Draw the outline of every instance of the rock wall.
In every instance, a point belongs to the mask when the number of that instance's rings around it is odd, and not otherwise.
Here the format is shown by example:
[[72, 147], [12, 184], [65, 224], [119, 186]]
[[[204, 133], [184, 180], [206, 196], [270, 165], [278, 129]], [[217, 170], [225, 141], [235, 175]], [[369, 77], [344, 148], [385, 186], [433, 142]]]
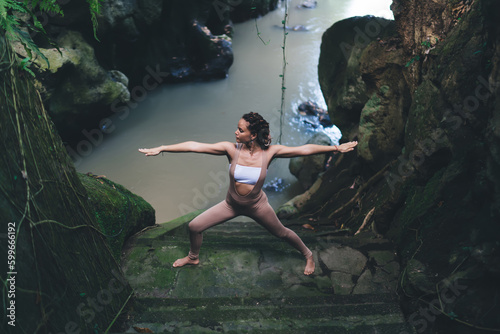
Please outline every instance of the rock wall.
[[7, 236], [0, 244], [0, 251], [4, 259], [1, 267], [3, 310], [0, 333], [82, 333], [105, 332], [112, 324], [128, 301], [132, 292], [119, 267], [102, 237], [102, 232], [97, 227], [87, 195], [45, 109], [31, 77], [16, 64], [16, 57], [8, 44], [0, 37], [0, 48], [5, 66], [0, 71], [2, 86], [0, 90], [0, 139], [2, 162], [0, 169], [0, 213], [3, 235]]
[[319, 77], [332, 120], [343, 132], [343, 140], [358, 139], [359, 144], [357, 152], [337, 156], [336, 161], [308, 191], [286, 205], [287, 212], [350, 229], [352, 234], [362, 227], [372, 229], [391, 238], [397, 246], [401, 261], [400, 294], [409, 321], [419, 333], [482, 333], [479, 328], [500, 329], [500, 323], [495, 315], [500, 311], [496, 299], [499, 289], [500, 267], [500, 153], [499, 111], [500, 3], [491, 0], [415, 1], [394, 0], [392, 7], [396, 22], [388, 24], [377, 18], [354, 18], [337, 23], [324, 34], [319, 69]]

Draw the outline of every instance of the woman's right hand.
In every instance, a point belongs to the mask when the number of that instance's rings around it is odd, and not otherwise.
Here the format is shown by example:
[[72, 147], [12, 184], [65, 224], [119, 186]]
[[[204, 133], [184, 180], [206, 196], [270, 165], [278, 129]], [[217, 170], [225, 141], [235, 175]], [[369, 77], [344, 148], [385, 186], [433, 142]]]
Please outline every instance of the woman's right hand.
[[160, 148], [150, 148], [152, 149], [140, 148], [142, 149], [138, 149], [138, 151], [146, 155], [147, 156], [155, 156], [162, 152]]
[[357, 146], [358, 142], [356, 141], [352, 141], [339, 145], [337, 145], [337, 148], [338, 152], [343, 153], [349, 152], [353, 150]]

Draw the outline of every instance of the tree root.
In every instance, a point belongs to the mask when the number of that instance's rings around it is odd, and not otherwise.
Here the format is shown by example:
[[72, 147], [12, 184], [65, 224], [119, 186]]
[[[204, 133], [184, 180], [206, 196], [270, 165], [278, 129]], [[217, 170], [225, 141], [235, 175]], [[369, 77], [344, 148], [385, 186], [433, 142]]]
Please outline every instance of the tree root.
[[364, 184], [360, 187], [356, 193], [349, 201], [333, 212], [328, 216], [328, 219], [332, 219], [333, 217], [341, 214], [348, 210], [360, 197], [363, 192], [369, 187], [378, 181], [384, 174], [397, 160], [393, 160], [386, 165], [378, 172], [373, 176]]
[[374, 206], [368, 213], [365, 218], [362, 224], [355, 234], [353, 235], [355, 235], [359, 234], [362, 230], [367, 224], [370, 220], [374, 212], [375, 208]]

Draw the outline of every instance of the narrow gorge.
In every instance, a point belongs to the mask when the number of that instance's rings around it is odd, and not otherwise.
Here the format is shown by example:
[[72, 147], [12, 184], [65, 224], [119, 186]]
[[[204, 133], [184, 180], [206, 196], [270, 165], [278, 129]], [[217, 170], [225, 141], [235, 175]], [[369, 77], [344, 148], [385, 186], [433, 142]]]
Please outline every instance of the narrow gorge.
[[[289, 123], [324, 145], [335, 144], [327, 135], [315, 134], [320, 120], [309, 121], [318, 115], [341, 131], [340, 142], [359, 141], [355, 152], [290, 161], [290, 170], [297, 178], [298, 194], [275, 208], [280, 219], [311, 245], [318, 269], [313, 277], [300, 277], [301, 258], [248, 221], [231, 222], [207, 232], [204, 265], [182, 269], [171, 269], [172, 261], [189, 249], [187, 223], [203, 210], [196, 210], [171, 221], [157, 221], [153, 204], [105, 176], [74, 168], [85, 149], [82, 139], [96, 146], [112, 128], [111, 118], [122, 116], [140, 102], [154, 100], [151, 86], [165, 91], [212, 81], [225, 90], [234, 64], [235, 23], [250, 22], [258, 30], [261, 17], [283, 9], [284, 1], [218, 1], [104, 0], [101, 4], [95, 36], [87, 2], [59, 1], [64, 17], [36, 6], [25, 11], [4, 2], [0, 41], [2, 167], [0, 176], [2, 231], [3, 333], [148, 333], [155, 332], [300, 333], [488, 333], [500, 331], [498, 299], [500, 267], [500, 2], [493, 0], [393, 0], [390, 7], [395, 20], [370, 14], [334, 20], [322, 36], [317, 76], [325, 104], [313, 118], [300, 118], [314, 102], [305, 103]], [[315, 28], [282, 21], [283, 34], [306, 34]], [[313, 16], [324, 2], [304, 1], [294, 8]], [[28, 48], [10, 35], [14, 32], [31, 36], [34, 44]], [[232, 111], [235, 115], [216, 110], [217, 117], [240, 117], [241, 110]], [[35, 21], [44, 28], [26, 31]], [[138, 173], [138, 165], [130, 165], [129, 174]], [[139, 125], [148, 113], [133, 118]], [[191, 97], [203, 106], [204, 96]], [[131, 135], [138, 141], [150, 134]], [[18, 21], [18, 30], [6, 29]], [[278, 81], [281, 69], [272, 69]]]

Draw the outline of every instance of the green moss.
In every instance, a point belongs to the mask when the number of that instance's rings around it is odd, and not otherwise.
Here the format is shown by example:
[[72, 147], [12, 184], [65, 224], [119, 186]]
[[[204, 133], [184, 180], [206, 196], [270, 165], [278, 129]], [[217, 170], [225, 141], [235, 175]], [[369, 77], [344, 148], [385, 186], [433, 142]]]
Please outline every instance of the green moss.
[[389, 92], [390, 88], [390, 87], [386, 85], [382, 85], [384, 86], [381, 86], [379, 90], [381, 94], [382, 95], [384, 96]]
[[427, 213], [431, 207], [437, 204], [437, 201], [440, 195], [441, 180], [446, 169], [444, 168], [436, 173], [432, 177], [423, 188], [415, 186], [411, 186], [406, 202], [406, 205], [400, 217], [400, 224], [404, 227], [408, 227], [414, 220]]
[[364, 106], [360, 116], [359, 126], [360, 138], [363, 139], [359, 141], [358, 148], [359, 151], [364, 153], [364, 156], [368, 158], [369, 160], [373, 159], [370, 149], [370, 138], [372, 138], [377, 126], [373, 121], [376, 113], [380, 110], [382, 101], [378, 93], [374, 93]]
[[51, 73], [55, 73], [64, 65], [70, 63], [76, 66], [79, 66], [81, 60], [79, 55], [75, 51], [64, 48], [60, 48], [59, 50], [55, 49], [39, 49], [46, 57], [49, 61], [50, 67], [48, 66], [46, 62], [40, 59], [35, 59], [34, 62], [40, 67], [40, 71], [50, 71]]
[[97, 227], [105, 236], [106, 241], [111, 250], [114, 257], [119, 261], [124, 242], [128, 237], [142, 229], [155, 223], [154, 209], [142, 198], [132, 193], [122, 186], [103, 177], [100, 178], [92, 175], [79, 174], [79, 178], [86, 189], [97, 221]]
[[362, 116], [364, 116], [377, 112], [380, 108], [380, 106], [381, 100], [377, 93], [374, 93], [369, 100], [368, 100], [363, 109]]

